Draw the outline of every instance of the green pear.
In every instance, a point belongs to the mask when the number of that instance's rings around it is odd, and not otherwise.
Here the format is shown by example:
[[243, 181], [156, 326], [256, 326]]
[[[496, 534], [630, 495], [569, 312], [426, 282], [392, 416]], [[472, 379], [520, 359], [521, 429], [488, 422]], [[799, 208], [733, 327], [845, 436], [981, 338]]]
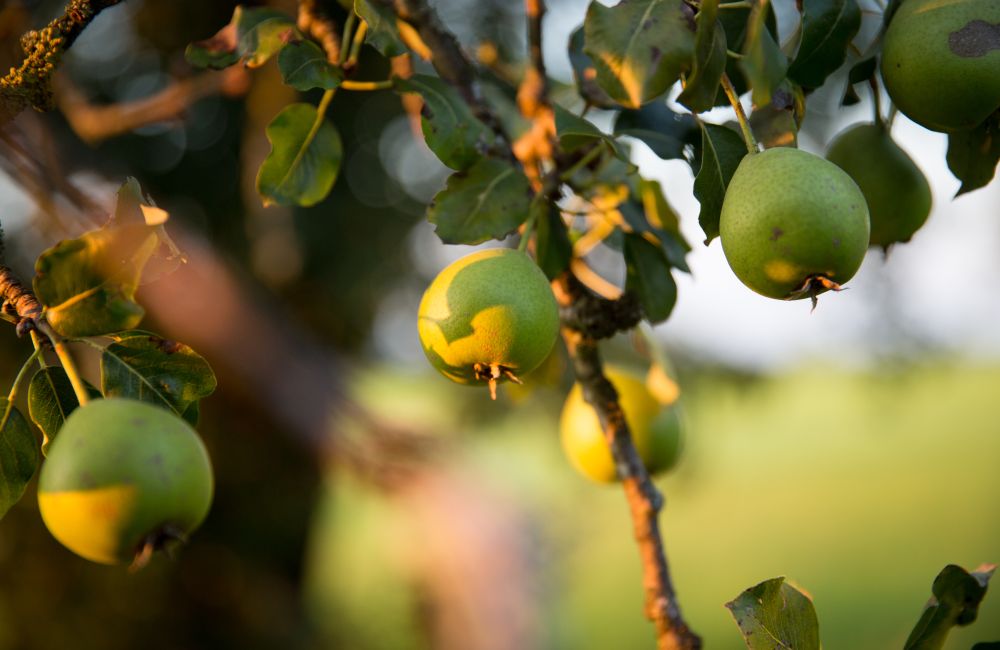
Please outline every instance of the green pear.
[[737, 277], [752, 290], [769, 297], [779, 299], [813, 298], [827, 289], [838, 289], [854, 275], [860, 266], [869, 245], [869, 215], [865, 198], [858, 186], [843, 170], [819, 156], [793, 148], [780, 147], [745, 156], [731, 179], [724, 198], [720, 219], [720, 238], [726, 258]]
[[901, 112], [914, 121], [931, 130], [945, 132], [974, 128], [1000, 108], [1000, 2], [996, 0], [905, 0], [892, 18], [884, 36], [881, 66], [882, 76], [888, 93]]
[[886, 249], [896, 242], [907, 242], [925, 222], [930, 212], [932, 200], [931, 191], [927, 179], [911, 158], [894, 142], [884, 124], [863, 124], [851, 127], [835, 138], [828, 151], [827, 158], [849, 174], [859, 186], [867, 202], [871, 223], [870, 245]]

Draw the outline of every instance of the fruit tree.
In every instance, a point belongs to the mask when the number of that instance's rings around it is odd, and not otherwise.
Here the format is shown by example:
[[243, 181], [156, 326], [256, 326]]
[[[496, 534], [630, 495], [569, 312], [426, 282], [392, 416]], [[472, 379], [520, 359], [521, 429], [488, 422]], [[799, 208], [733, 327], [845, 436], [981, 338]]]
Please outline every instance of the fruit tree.
[[[651, 326], [668, 321], [678, 300], [677, 277], [689, 273], [690, 220], [748, 290], [775, 301], [832, 310], [866, 258], [907, 244], [929, 220], [932, 186], [892, 130], [900, 115], [948, 140], [945, 162], [964, 194], [987, 188], [1000, 160], [1000, 2], [989, 0], [731, 0], [593, 0], [560, 49], [573, 78], [551, 74], [552, 28], [570, 27], [571, 2], [472, 3], [420, 0], [281, 0], [259, 3], [70, 0], [64, 8], [28, 2], [0, 8], [11, 63], [0, 83], [0, 143], [5, 177], [43, 216], [27, 225], [6, 223], [9, 253], [0, 259], [2, 312], [23, 363], [12, 375], [0, 422], [0, 514], [20, 526], [33, 503], [54, 540], [93, 563], [131, 565], [134, 581], [162, 568], [160, 552], [211, 565], [212, 526], [240, 525], [247, 554], [287, 544], [287, 564], [298, 567], [304, 538], [259, 515], [273, 502], [286, 518], [306, 517], [306, 477], [319, 472], [317, 457], [391, 493], [404, 483], [433, 492], [434, 481], [416, 480], [432, 442], [353, 397], [351, 377], [391, 286], [449, 246], [481, 247], [439, 267], [405, 322], [441, 382], [465, 385], [475, 410], [518, 408], [518, 396], [548, 382], [562, 387], [558, 433], [567, 462], [584, 477], [622, 492], [638, 552], [645, 612], [658, 648], [692, 650], [704, 645], [673, 578], [662, 517], [665, 497], [652, 477], [676, 468], [692, 435], [677, 374]], [[727, 604], [748, 648], [819, 649], [819, 622], [808, 593], [777, 577], [749, 588]], [[951, 629], [974, 622], [994, 565], [968, 571], [950, 563], [933, 582], [931, 598], [904, 647], [941, 649]], [[638, 165], [637, 150], [689, 167], [698, 214], [673, 209], [680, 199]], [[404, 193], [386, 169], [405, 157], [388, 136], [395, 127], [441, 162], [409, 166], [419, 191]], [[222, 443], [195, 431], [205, 416], [258, 446], [256, 463], [241, 467]], [[801, 147], [834, 110], [863, 102], [871, 115], [817, 146]], [[310, 459], [281, 478], [271, 429], [291, 431]], [[291, 618], [247, 636], [270, 647], [306, 645], [304, 628]], [[411, 581], [425, 598], [424, 616], [463, 601], [441, 595], [425, 571]], [[628, 335], [644, 364], [641, 369], [605, 365], [607, 350]], [[414, 215], [432, 224], [437, 241], [405, 253]], [[205, 399], [239, 403], [231, 423]], [[251, 492], [257, 505], [245, 512], [232, 506], [234, 494]], [[102, 25], [114, 14], [135, 28], [127, 34]], [[442, 501], [459, 513], [463, 490], [453, 488]], [[251, 268], [263, 284], [249, 285], [232, 266]], [[176, 197], [185, 186], [201, 187], [198, 201]], [[462, 27], [464, 10], [482, 19], [475, 30]], [[480, 647], [524, 647], [497, 637]], [[156, 47], [133, 50], [138, 34]], [[301, 486], [302, 495], [269, 486]], [[236, 643], [222, 631], [215, 645]]]

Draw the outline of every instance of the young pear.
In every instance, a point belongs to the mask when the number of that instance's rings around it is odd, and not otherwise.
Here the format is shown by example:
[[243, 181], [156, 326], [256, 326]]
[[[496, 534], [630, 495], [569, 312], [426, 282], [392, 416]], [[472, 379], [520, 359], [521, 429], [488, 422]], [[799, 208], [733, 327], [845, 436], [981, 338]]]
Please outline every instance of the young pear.
[[930, 212], [932, 200], [930, 186], [925, 176], [910, 157], [894, 141], [883, 124], [864, 124], [850, 127], [834, 139], [826, 157], [849, 174], [859, 186], [867, 202], [871, 223], [870, 244], [887, 250], [893, 243], [909, 241], [913, 235], [925, 222]]

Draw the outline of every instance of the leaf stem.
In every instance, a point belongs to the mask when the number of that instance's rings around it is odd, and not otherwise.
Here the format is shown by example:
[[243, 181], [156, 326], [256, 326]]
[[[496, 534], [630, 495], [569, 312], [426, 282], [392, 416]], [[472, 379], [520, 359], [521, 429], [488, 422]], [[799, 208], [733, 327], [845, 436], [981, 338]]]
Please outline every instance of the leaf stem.
[[361, 81], [345, 80], [341, 82], [339, 88], [350, 91], [375, 91], [393, 88], [393, 81], [390, 79], [379, 81]]
[[724, 3], [720, 3], [717, 8], [720, 10], [749, 9], [753, 7], [753, 3], [748, 1], [738, 1], [736, 2]]
[[52, 342], [54, 350], [70, 381], [80, 406], [86, 406], [90, 401], [88, 392], [75, 363], [62, 337], [57, 334], [47, 322], [40, 320], [37, 325], [41, 332]]
[[362, 21], [355, 32], [348, 56], [346, 60], [343, 64], [343, 68], [353, 68], [357, 63], [360, 53], [361, 46], [364, 42], [368, 27], [366, 22]]
[[352, 11], [348, 11], [348, 14], [344, 24], [343, 32], [341, 41], [342, 45], [339, 55], [338, 64], [343, 67], [348, 55], [348, 47], [345, 45], [350, 42], [352, 33], [356, 19], [356, 14]]
[[0, 436], [8, 422], [20, 386], [26, 374], [29, 367], [41, 354], [41, 348], [37, 346], [32, 353], [22, 366], [15, 378], [13, 384], [7, 397], [7, 401], [0, 424]]
[[744, 54], [727, 49], [725, 54], [731, 58], [738, 60], [744, 59], [745, 55]]
[[742, 132], [743, 137], [749, 153], [754, 154], [759, 153], [758, 145], [754, 137], [746, 114], [733, 85], [727, 74], [723, 73], [721, 80], [722, 87], [734, 110]]
[[35, 351], [39, 353], [38, 357], [37, 357], [40, 368], [44, 369], [46, 367], [43, 355], [41, 357], [42, 349], [41, 340], [40, 340], [36, 331], [33, 329], [29, 332]]
[[603, 153], [603, 146], [600, 144], [594, 146], [582, 157], [570, 167], [564, 171], [559, 176], [559, 180], [564, 182], [569, 180], [579, 171], [591, 163]]
[[886, 125], [885, 124], [882, 117], [881, 102], [881, 96], [878, 84], [876, 80], [875, 73], [868, 80], [871, 89], [873, 101], [874, 120], [875, 124], [884, 129]]
[[517, 249], [520, 252], [526, 252], [528, 244], [536, 224], [538, 216], [538, 210], [534, 209], [529, 209], [529, 213], [527, 221], [525, 223]]

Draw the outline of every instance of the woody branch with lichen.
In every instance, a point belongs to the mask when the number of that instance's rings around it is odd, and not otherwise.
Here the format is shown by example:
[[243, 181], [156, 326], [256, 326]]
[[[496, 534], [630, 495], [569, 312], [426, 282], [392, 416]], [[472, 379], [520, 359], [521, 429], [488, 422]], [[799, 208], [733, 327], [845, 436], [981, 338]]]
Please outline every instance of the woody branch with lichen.
[[111, 6], [119, 4], [122, 0], [72, 0], [66, 7], [63, 14], [41, 29], [28, 32], [21, 37], [21, 46], [25, 56], [19, 67], [13, 68], [0, 80], [0, 125], [5, 124], [29, 106], [40, 111], [50, 110], [53, 105], [52, 78], [65, 52], [100, 12]]

